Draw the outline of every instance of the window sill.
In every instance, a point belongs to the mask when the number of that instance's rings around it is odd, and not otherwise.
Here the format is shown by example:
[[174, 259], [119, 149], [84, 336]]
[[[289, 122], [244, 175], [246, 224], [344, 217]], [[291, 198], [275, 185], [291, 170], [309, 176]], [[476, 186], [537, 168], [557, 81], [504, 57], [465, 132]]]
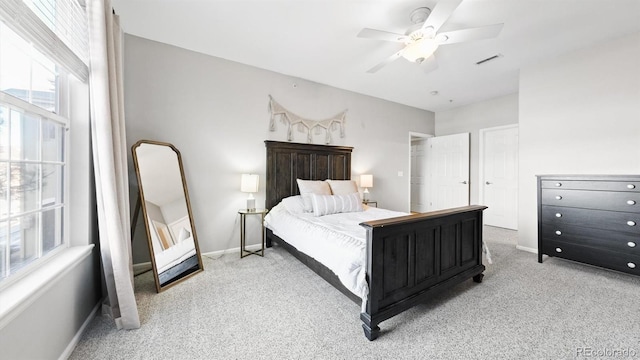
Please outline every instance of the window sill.
[[84, 259], [90, 255], [94, 245], [93, 244], [85, 246], [79, 246], [67, 248], [32, 272], [27, 275], [15, 283], [0, 291], [0, 330], [4, 327], [35, 301], [41, 295], [53, 286], [56, 282], [60, 278], [70, 271]]

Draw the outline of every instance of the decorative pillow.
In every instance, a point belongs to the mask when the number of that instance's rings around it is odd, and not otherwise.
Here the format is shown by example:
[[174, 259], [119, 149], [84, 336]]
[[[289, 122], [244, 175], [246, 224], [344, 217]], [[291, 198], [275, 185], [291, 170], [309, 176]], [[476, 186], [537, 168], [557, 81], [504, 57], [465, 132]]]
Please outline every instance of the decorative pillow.
[[351, 194], [337, 195], [320, 195], [312, 194], [310, 195], [312, 202], [314, 216], [320, 216], [339, 213], [354, 212], [363, 211], [360, 195], [356, 192]]
[[307, 180], [297, 179], [297, 182], [300, 194], [302, 197], [304, 204], [304, 210], [307, 212], [312, 212], [313, 209], [310, 196], [311, 194], [324, 195], [331, 195], [331, 190], [328, 183], [324, 181], [318, 180]]
[[358, 188], [356, 182], [352, 180], [326, 180], [330, 187], [331, 191], [333, 195], [340, 195], [347, 194], [358, 193]]
[[292, 196], [282, 199], [282, 203], [288, 212], [296, 214], [305, 212], [304, 206], [304, 202], [302, 196], [298, 195], [294, 195], [296, 196]]

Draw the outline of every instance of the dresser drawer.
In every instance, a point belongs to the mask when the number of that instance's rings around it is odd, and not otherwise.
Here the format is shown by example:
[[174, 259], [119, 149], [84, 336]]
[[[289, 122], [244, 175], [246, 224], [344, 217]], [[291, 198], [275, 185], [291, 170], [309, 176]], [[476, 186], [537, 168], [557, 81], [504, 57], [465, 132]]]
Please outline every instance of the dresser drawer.
[[542, 249], [543, 253], [548, 255], [586, 263], [592, 265], [599, 266], [635, 275], [640, 275], [640, 256], [637, 256], [621, 253], [603, 250], [598, 250], [583, 246], [547, 240], [543, 244]]
[[541, 187], [544, 189], [548, 188], [551, 189], [563, 189], [586, 190], [608, 191], [625, 192], [629, 191], [634, 192], [640, 192], [640, 180], [630, 181], [599, 181], [577, 180], [566, 180], [560, 179], [556, 180], [551, 179], [547, 180], [541, 180]]
[[568, 225], [602, 229], [607, 230], [625, 232], [635, 234], [640, 237], [640, 213], [617, 212], [613, 211], [599, 210], [543, 205], [541, 208], [541, 215], [542, 223], [555, 226]]
[[640, 256], [640, 238], [637, 234], [625, 233], [620, 232], [616, 233], [606, 230], [590, 228], [585, 228], [567, 225], [556, 225], [542, 224], [542, 235], [544, 243], [548, 240], [572, 244], [583, 245], [591, 248], [607, 250], [625, 253]]
[[571, 207], [594, 209], [640, 213], [640, 193], [632, 192], [618, 192], [596, 191], [572, 190], [548, 189], [541, 189], [541, 201], [542, 205], [564, 206]]

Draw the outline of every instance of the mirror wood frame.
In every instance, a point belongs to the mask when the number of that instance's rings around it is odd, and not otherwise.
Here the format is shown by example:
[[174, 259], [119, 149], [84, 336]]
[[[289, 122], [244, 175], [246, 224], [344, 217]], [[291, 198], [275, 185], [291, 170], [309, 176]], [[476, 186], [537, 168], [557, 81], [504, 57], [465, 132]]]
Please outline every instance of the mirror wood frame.
[[[195, 228], [193, 218], [185, 175], [180, 151], [173, 144], [158, 141], [148, 140], [141, 140], [132, 145], [132, 155], [138, 183], [139, 197], [139, 203], [142, 209], [152, 266], [156, 287], [158, 293], [179, 283], [204, 270]], [[149, 211], [146, 205], [143, 181], [141, 177], [140, 164], [140, 160], [136, 151], [143, 144], [168, 147], [175, 153], [181, 180], [191, 232], [195, 248], [197, 261], [197, 268], [191, 267], [176, 275], [162, 284], [159, 276], [157, 260], [155, 254], [151, 232], [156, 230], [151, 229]]]

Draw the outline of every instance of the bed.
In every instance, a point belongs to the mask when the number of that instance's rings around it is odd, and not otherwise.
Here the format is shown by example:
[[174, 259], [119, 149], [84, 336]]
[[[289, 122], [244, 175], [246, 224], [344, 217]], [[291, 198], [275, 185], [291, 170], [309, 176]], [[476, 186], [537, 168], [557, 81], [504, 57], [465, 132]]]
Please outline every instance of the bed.
[[[187, 225], [188, 229], [177, 234], [171, 232], [168, 226], [162, 223], [150, 219], [148, 228], [156, 230], [151, 233], [151, 240], [153, 244], [155, 263], [158, 275], [158, 281], [162, 287], [198, 269], [199, 264], [194, 240], [191, 234], [190, 225]], [[183, 226], [182, 220], [177, 222], [178, 227]]]
[[[345, 286], [333, 271], [312, 257], [299, 250], [288, 241], [274, 234], [273, 230], [267, 227], [267, 248], [275, 242], [282, 247], [356, 303], [363, 305], [360, 317], [365, 336], [372, 341], [380, 335], [380, 323], [462, 282], [472, 279], [478, 283], [482, 282], [484, 268], [482, 261], [482, 212], [486, 206], [467, 206], [428, 213], [408, 215], [364, 222], [359, 225], [366, 229], [366, 242], [364, 258], [364, 275], [367, 286], [365, 301]], [[351, 172], [351, 147], [265, 141], [267, 166], [266, 173], [266, 207], [271, 210], [285, 199], [299, 194], [296, 179], [315, 180], [349, 180]]]

